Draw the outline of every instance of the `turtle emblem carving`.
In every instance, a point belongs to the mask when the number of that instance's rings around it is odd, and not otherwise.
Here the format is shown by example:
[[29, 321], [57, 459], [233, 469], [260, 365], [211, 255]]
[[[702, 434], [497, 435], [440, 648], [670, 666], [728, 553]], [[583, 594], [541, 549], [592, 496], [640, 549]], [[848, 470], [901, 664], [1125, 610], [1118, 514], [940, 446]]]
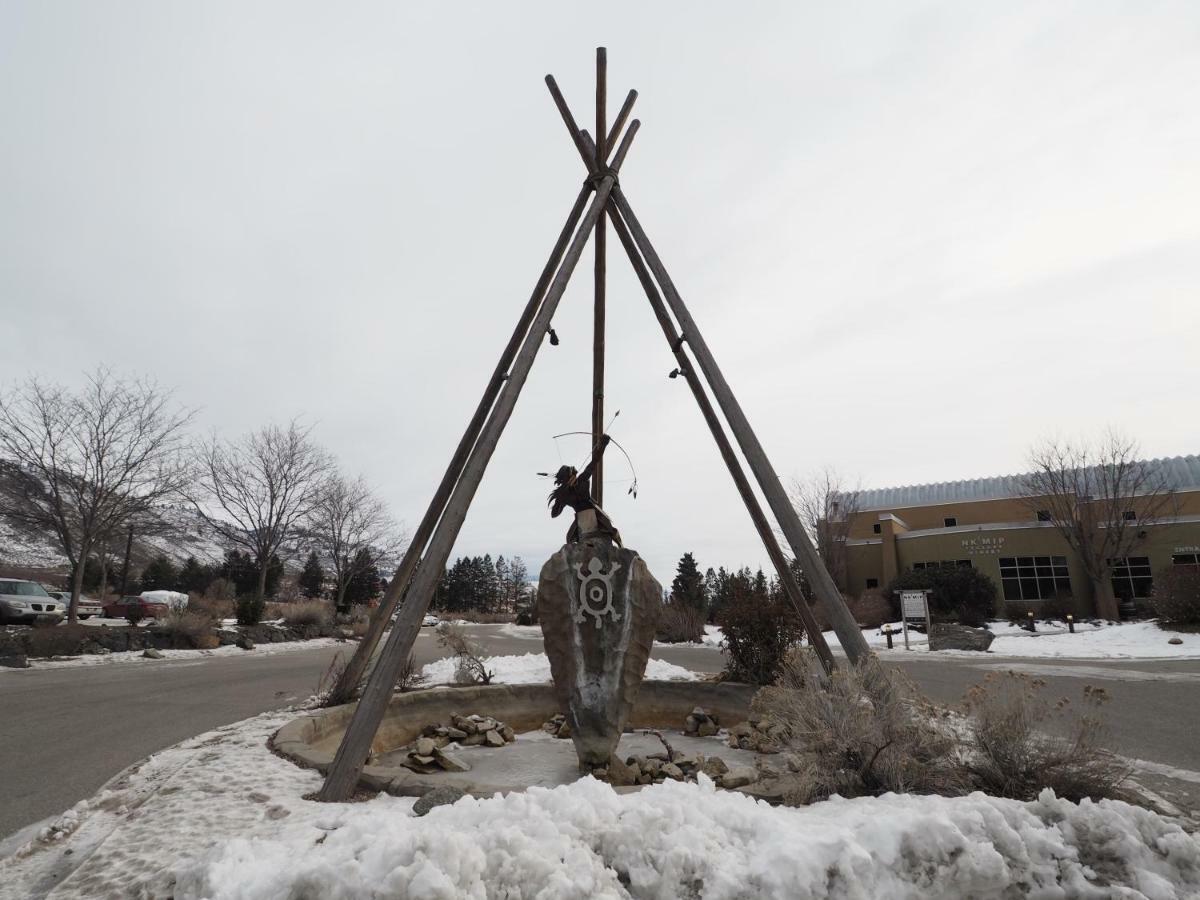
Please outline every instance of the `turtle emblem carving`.
[[577, 624], [585, 622], [588, 615], [592, 616], [597, 629], [601, 628], [601, 619], [609, 615], [615, 620], [620, 620], [621, 616], [613, 604], [612, 578], [621, 567], [619, 563], [614, 562], [608, 572], [602, 572], [602, 563], [596, 556], [588, 562], [586, 571], [581, 563], [576, 568], [577, 576], [580, 580], [579, 603], [574, 619]]

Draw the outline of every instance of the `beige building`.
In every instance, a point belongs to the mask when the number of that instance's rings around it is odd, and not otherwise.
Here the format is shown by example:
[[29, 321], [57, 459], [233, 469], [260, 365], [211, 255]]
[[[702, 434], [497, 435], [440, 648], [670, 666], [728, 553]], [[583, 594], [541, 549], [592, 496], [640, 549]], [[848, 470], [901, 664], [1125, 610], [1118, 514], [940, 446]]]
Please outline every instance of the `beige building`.
[[[846, 547], [846, 590], [852, 596], [872, 588], [884, 588], [900, 572], [932, 566], [971, 566], [993, 579], [1003, 600], [1034, 603], [1057, 600], [1065, 612], [1094, 613], [1093, 589], [1080, 561], [1038, 500], [1026, 496], [1026, 477], [1018, 475], [860, 491], [855, 495], [842, 495], [842, 503], [855, 508], [844, 528]], [[1172, 494], [1154, 520], [1138, 522], [1137, 537], [1129, 554], [1115, 563], [1112, 582], [1115, 595], [1123, 600], [1149, 597], [1155, 575], [1171, 565], [1200, 564], [1200, 456], [1194, 455], [1144, 462], [1155, 470]], [[1139, 501], [1133, 497], [1121, 515], [1129, 522], [1137, 521]]]

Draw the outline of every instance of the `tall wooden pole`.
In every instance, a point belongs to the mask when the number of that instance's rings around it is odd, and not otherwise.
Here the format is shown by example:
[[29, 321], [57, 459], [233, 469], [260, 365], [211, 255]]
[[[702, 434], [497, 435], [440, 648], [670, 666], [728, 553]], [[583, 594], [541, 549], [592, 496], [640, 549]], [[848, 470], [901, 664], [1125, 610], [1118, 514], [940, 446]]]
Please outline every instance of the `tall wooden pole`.
[[677, 361], [680, 372], [687, 382], [723, 459], [780, 580], [784, 592], [798, 614], [826, 674], [837, 668], [832, 653], [779, 544], [767, 518], [746, 476], [721, 423], [679, 338], [669, 314], [631, 237], [611, 202], [607, 208], [614, 229], [626, 252]]
[[[630, 234], [611, 200], [606, 209], [614, 228], [677, 361], [680, 372], [687, 382], [723, 459], [780, 580], [783, 590], [802, 621], [825, 672], [829, 675], [836, 667], [836, 663], [822, 632], [812, 613], [764, 512], [746, 476], [721, 423], [686, 352], [657, 288]], [[583, 136], [584, 144], [591, 143], [586, 132]]]
[[477, 407], [460, 440], [430, 503], [412, 538], [380, 604], [372, 613], [366, 632], [360, 641], [353, 656], [333, 687], [328, 702], [335, 706], [352, 700], [396, 606], [402, 598], [470, 453], [507, 376], [507, 372], [542, 302], [547, 288], [582, 215], [592, 188], [586, 184], [581, 189], [547, 262], [495, 367]]
[[408, 657], [428, 606], [473, 498], [500, 437], [508, 421], [561, 298], [588, 239], [604, 209], [616, 179], [609, 174], [595, 181], [595, 194], [555, 276], [456, 485], [430, 541], [387, 642], [373, 669], [317, 799], [328, 801], [344, 801], [353, 794], [403, 664]]
[[682, 335], [680, 339], [688, 343], [774, 515], [829, 618], [841, 645], [853, 665], [870, 657], [870, 650], [833, 580], [803, 527], [762, 446], [709, 349], [701, 333], [622, 192], [617, 188], [612, 191], [613, 201], [681, 327]]
[[[606, 317], [606, 220], [602, 214], [595, 224], [593, 371], [591, 432], [593, 448], [598, 447], [604, 427], [605, 340]], [[606, 48], [598, 47], [596, 51], [596, 124], [595, 171], [601, 171], [607, 158], [607, 130], [606, 115], [607, 69]], [[593, 475], [591, 481], [592, 496], [598, 506], [603, 507], [604, 475], [602, 454], [595, 454], [593, 460]]]

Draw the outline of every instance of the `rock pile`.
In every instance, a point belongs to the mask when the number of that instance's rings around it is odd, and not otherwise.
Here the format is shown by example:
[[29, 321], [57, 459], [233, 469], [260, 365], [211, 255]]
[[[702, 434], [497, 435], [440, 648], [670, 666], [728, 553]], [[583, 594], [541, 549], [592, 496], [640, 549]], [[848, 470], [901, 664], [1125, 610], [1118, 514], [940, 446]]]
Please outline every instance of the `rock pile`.
[[729, 766], [718, 756], [707, 757], [702, 754], [694, 754], [677, 751], [661, 751], [645, 755], [637, 754], [626, 757], [624, 761], [615, 756], [610, 759], [608, 766], [592, 770], [592, 776], [616, 786], [629, 786], [659, 783], [669, 780], [684, 781], [696, 781], [698, 774], [702, 772], [723, 788], [739, 788], [759, 780], [759, 773], [755, 768], [748, 766]]
[[716, 717], [700, 707], [695, 707], [685, 722], [684, 732], [686, 735], [704, 737], [716, 735], [719, 730], [719, 723]]
[[752, 750], [759, 753], [772, 754], [780, 752], [783, 735], [783, 725], [772, 724], [759, 720], [750, 720], [730, 727], [727, 742], [732, 749]]
[[408, 753], [399, 764], [421, 774], [428, 774], [440, 771], [465, 772], [470, 768], [466, 763], [444, 750], [448, 745], [502, 747], [516, 740], [514, 730], [508, 725], [493, 718], [477, 715], [464, 716], [452, 715], [450, 725], [432, 724], [425, 727], [421, 736], [408, 749]]
[[553, 718], [542, 725], [542, 730], [554, 737], [563, 739], [570, 738], [571, 734], [570, 724], [566, 721], [566, 716], [562, 714], [556, 714]]

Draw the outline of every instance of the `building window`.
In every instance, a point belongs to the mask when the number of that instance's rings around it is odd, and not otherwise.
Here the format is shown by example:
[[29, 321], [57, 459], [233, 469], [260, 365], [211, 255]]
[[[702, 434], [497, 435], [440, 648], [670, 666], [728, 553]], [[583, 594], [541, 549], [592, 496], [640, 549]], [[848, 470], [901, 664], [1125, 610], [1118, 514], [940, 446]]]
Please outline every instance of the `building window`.
[[1108, 560], [1112, 570], [1112, 586], [1114, 594], [1121, 600], [1150, 597], [1153, 581], [1149, 557], [1125, 557]]
[[1172, 555], [1172, 561], [1173, 565], [1180, 566], [1190, 565], [1195, 566], [1200, 566], [1200, 553], [1177, 553]]
[[1135, 510], [1125, 510], [1122, 514], [1123, 520], [1128, 521], [1137, 521], [1137, 516]]
[[1051, 513], [1047, 510], [1038, 510], [1036, 513], [1036, 519], [1040, 522], [1052, 522]]
[[881, 523], [874, 523], [872, 527], [873, 533], [877, 534], [881, 534]]
[[944, 520], [944, 527], [954, 527], [957, 525], [957, 521], [956, 517], [945, 517]]
[[879, 587], [879, 582], [877, 578], [866, 578], [866, 589], [875, 589]]
[[1004, 599], [1010, 601], [1031, 601], [1067, 598], [1072, 596], [1068, 569], [1065, 557], [1059, 556], [1000, 558], [999, 563]]
[[960, 559], [956, 560], [928, 561], [913, 563], [912, 567], [913, 571], [929, 569], [939, 569], [972, 568], [972, 563], [970, 559]]

